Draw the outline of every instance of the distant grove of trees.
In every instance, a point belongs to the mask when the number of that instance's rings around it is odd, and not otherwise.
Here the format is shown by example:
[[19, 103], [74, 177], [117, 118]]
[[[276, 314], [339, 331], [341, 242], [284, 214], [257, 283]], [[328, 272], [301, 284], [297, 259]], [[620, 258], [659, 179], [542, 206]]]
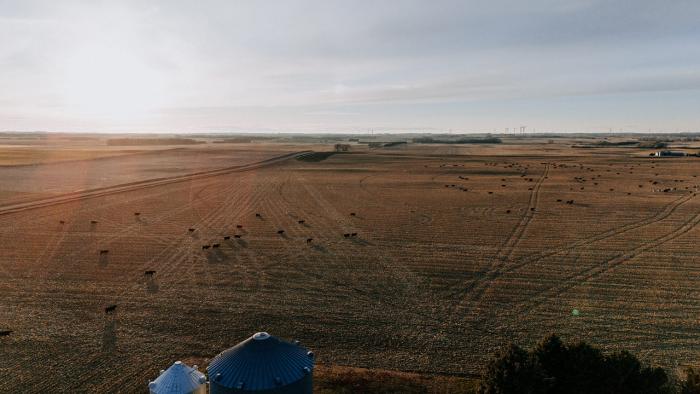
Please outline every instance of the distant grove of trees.
[[591, 393], [630, 394], [659, 394], [663, 393], [700, 394], [700, 374], [692, 369], [688, 369], [686, 380], [679, 382], [673, 382], [662, 368], [646, 366], [641, 364], [637, 357], [627, 351], [605, 354], [598, 349], [583, 342], [565, 345], [556, 335], [549, 335], [530, 352], [512, 344], [499, 353], [489, 365], [481, 381], [479, 393], [483, 394], [538, 393], [587, 394]]

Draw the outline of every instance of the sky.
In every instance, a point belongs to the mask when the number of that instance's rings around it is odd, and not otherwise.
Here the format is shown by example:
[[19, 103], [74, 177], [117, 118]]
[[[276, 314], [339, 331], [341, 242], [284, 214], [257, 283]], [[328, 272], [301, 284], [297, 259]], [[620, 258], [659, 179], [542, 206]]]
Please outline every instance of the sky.
[[700, 1], [694, 0], [420, 0], [292, 0], [108, 1], [0, 0], [0, 130], [29, 131], [130, 132], [506, 132], [526, 125], [527, 132], [700, 132]]

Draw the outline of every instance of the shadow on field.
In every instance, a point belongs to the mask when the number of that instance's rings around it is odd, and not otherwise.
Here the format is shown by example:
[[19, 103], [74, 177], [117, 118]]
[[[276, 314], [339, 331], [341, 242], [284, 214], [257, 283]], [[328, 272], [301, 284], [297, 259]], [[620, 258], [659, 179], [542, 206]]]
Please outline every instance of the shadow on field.
[[207, 253], [207, 261], [211, 264], [223, 263], [224, 262], [228, 259], [228, 257], [224, 252], [217, 248]]
[[146, 279], [146, 288], [147, 292], [153, 294], [153, 293], [157, 293], [159, 291], [159, 287], [157, 283], [154, 278], [151, 277]]
[[316, 245], [312, 245], [311, 248], [321, 253], [327, 254], [328, 252], [328, 251], [325, 247], [321, 245], [315, 244]]
[[116, 320], [112, 317], [110, 317], [105, 320], [103, 331], [102, 342], [102, 352], [111, 354], [116, 350], [117, 340], [116, 332], [117, 328]]
[[351, 241], [355, 244], [361, 246], [373, 246], [374, 244], [366, 240], [359, 238], [352, 238]]

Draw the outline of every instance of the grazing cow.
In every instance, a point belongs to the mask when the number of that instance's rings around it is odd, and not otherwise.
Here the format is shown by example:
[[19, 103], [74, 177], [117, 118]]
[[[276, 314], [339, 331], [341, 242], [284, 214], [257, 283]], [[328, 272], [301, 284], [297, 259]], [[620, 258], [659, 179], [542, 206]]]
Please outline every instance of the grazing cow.
[[0, 330], [0, 337], [9, 336], [13, 331], [11, 330]]
[[307, 243], [311, 243], [313, 240], [313, 238], [307, 238], [306, 241]]
[[243, 228], [243, 226], [239, 224], [240, 225], [236, 225], [236, 228], [241, 229]]
[[305, 220], [298, 220], [299, 225], [300, 224], [304, 224], [305, 222]]
[[220, 246], [220, 244], [218, 243], [214, 243], [213, 245], [212, 243], [212, 248], [219, 248]]
[[210, 247], [210, 245], [203, 245], [202, 247], [203, 251], [205, 249], [209, 249]]
[[256, 213], [255, 215], [257, 218], [261, 218], [262, 217], [260, 213]]
[[189, 232], [193, 232], [196, 230], [193, 228], [189, 228], [188, 230]]
[[100, 250], [99, 254], [101, 255], [105, 255], [109, 253], [109, 250]]
[[352, 238], [353, 237], [356, 237], [358, 233], [354, 232], [355, 233], [351, 233]]
[[559, 202], [562, 202], [562, 199], [558, 199], [555, 201]]
[[354, 216], [352, 217], [356, 216], [356, 213], [355, 212], [351, 212], [350, 215], [350, 216]]
[[65, 224], [65, 221], [64, 220], [60, 220], [59, 223], [61, 224]]
[[506, 210], [507, 215], [508, 214], [512, 213], [511, 212], [510, 208], [509, 210]]
[[531, 207], [530, 209], [531, 211], [535, 211], [536, 210], [535, 207]]
[[241, 238], [241, 235], [240, 234], [236, 234], [235, 236], [234, 234], [234, 238], [239, 239]]
[[144, 275], [147, 276], [152, 277], [155, 273], [157, 271], [153, 270], [148, 270], [144, 272]]
[[135, 212], [134, 214], [135, 216], [139, 216], [140, 214], [140, 212]]
[[285, 231], [280, 229], [281, 230], [276, 231], [278, 232], [276, 233], [281, 235], [284, 234]]
[[230, 238], [230, 236], [224, 236], [224, 238], [223, 236], [224, 240], [229, 240]]
[[91, 220], [91, 224], [96, 224], [99, 222], [96, 220]]
[[104, 310], [106, 314], [111, 314], [115, 312], [117, 307], [117, 305], [110, 305], [106, 307], [105, 308]]
[[488, 194], [493, 194], [493, 192], [491, 191], [489, 191]]
[[344, 233], [343, 235], [345, 238], [349, 238], [350, 237], [350, 233]]

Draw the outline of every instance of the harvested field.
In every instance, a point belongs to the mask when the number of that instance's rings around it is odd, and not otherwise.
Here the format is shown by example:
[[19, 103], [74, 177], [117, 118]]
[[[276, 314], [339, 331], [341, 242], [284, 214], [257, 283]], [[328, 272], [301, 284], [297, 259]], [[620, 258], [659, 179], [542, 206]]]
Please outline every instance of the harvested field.
[[[314, 161], [295, 160], [286, 154], [320, 149], [318, 145], [202, 146], [104, 159], [0, 169], [0, 329], [13, 331], [0, 339], [0, 392], [21, 386], [29, 390], [138, 391], [165, 366], [178, 359], [206, 361], [259, 329], [300, 341], [313, 350], [322, 364], [469, 377], [477, 375], [495, 351], [510, 340], [527, 346], [553, 330], [567, 340], [582, 339], [608, 350], [628, 349], [644, 360], [670, 368], [698, 362], [697, 314], [700, 302], [700, 263], [697, 240], [700, 233], [699, 166], [696, 158], [653, 159], [628, 148], [578, 149], [570, 139], [546, 145], [536, 141], [505, 140], [500, 146], [408, 145], [399, 149], [367, 149]], [[79, 189], [76, 198], [42, 203]], [[128, 182], [146, 182], [148, 187], [119, 189]], [[113, 192], [84, 194], [102, 187]], [[176, 177], [204, 171], [207, 176]], [[152, 184], [162, 177], [173, 181]]]

